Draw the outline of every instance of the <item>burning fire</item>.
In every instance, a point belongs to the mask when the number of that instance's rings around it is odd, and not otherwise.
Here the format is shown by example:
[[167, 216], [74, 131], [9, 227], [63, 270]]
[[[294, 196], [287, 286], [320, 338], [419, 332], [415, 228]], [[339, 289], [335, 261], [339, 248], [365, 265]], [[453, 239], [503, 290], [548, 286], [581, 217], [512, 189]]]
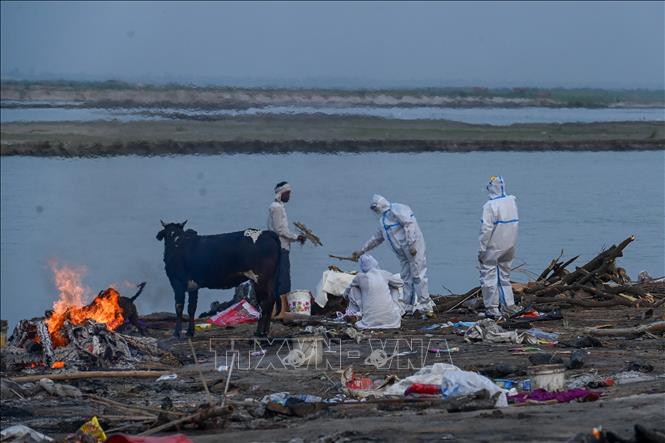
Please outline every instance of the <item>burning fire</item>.
[[74, 268], [66, 266], [60, 266], [55, 262], [50, 263], [53, 272], [56, 286], [59, 292], [59, 298], [53, 305], [53, 312], [46, 322], [54, 347], [67, 345], [67, 340], [62, 334], [62, 328], [66, 320], [75, 325], [81, 324], [90, 319], [96, 322], [105, 324], [108, 329], [114, 330], [121, 326], [124, 322], [122, 311], [118, 301], [120, 295], [114, 288], [107, 289], [94, 298], [90, 304], [85, 304], [86, 292], [91, 292], [83, 286], [81, 279], [85, 272], [85, 268]]

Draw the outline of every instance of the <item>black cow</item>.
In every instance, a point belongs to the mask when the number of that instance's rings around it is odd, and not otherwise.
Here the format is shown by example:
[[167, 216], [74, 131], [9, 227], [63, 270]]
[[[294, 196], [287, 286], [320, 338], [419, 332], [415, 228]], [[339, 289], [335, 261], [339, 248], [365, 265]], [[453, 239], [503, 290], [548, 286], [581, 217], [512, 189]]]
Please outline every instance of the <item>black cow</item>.
[[224, 234], [200, 236], [196, 231], [189, 229], [185, 231], [184, 227], [187, 222], [166, 224], [162, 221], [163, 228], [156, 236], [159, 241], [164, 240], [165, 245], [164, 252], [165, 270], [175, 294], [176, 326], [174, 333], [175, 337], [180, 337], [185, 295], [185, 291], [189, 293], [188, 307], [189, 323], [186, 335], [193, 336], [195, 318], [199, 288], [226, 289], [236, 287], [241, 283], [251, 279], [253, 283], [262, 314], [257, 326], [256, 336], [268, 336], [277, 285], [280, 251], [279, 237], [273, 232], [252, 229]]

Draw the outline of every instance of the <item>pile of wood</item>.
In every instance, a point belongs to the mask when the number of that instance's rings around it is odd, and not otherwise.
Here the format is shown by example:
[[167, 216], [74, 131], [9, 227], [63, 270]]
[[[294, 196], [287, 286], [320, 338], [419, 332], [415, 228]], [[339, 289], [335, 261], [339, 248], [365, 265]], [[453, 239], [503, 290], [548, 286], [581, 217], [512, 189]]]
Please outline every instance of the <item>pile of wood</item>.
[[657, 297], [645, 290], [644, 285], [631, 283], [626, 271], [616, 265], [616, 258], [623, 256], [623, 251], [629, 244], [635, 240], [635, 236], [630, 236], [617, 245], [613, 245], [582, 266], [576, 268], [573, 272], [567, 269], [579, 256], [563, 261], [560, 256], [552, 260], [547, 267], [534, 282], [530, 282], [519, 291], [522, 298], [521, 304], [548, 304], [553, 303], [564, 306], [605, 307], [621, 305], [630, 306], [635, 306], [639, 304], [653, 304], [657, 302]]
[[50, 334], [43, 319], [34, 320], [22, 320], [16, 326], [7, 346], [2, 348], [0, 354], [2, 358], [1, 369], [13, 372], [26, 370], [50, 373], [48, 369], [81, 370], [96, 368], [131, 369], [144, 362], [162, 362], [171, 366], [181, 366], [179, 360], [169, 352], [159, 349], [156, 338], [131, 336], [109, 330], [104, 324], [89, 320], [79, 325], [64, 322], [62, 332], [67, 338], [67, 345], [55, 346], [50, 338]]
[[[665, 301], [665, 282], [652, 282], [632, 283], [624, 269], [616, 265], [616, 259], [623, 256], [624, 249], [635, 240], [635, 236], [631, 236], [603, 251], [581, 267], [577, 267], [572, 271], [567, 268], [579, 258], [579, 255], [562, 261], [563, 252], [546, 267], [535, 281], [524, 284], [513, 284], [516, 300], [524, 306], [533, 305], [555, 304], [561, 307], [580, 306], [586, 308], [620, 306], [658, 306]], [[457, 297], [440, 297], [436, 311], [441, 312], [448, 312], [461, 306], [468, 300], [480, 295], [480, 287], [476, 287]]]

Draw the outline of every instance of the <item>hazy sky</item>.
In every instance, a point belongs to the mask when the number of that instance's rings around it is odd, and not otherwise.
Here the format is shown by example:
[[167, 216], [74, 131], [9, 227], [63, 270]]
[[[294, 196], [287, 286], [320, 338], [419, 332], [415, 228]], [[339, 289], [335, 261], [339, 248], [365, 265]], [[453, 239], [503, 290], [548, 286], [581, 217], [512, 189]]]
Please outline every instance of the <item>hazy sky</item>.
[[3, 77], [89, 79], [121, 79], [135, 81], [164, 81], [280, 85], [382, 86], [471, 85], [503, 86], [634, 87], [663, 88], [665, 81], [665, 2], [462, 3], [384, 3], [258, 2], [254, 3], [102, 2], [1, 2], [1, 60]]

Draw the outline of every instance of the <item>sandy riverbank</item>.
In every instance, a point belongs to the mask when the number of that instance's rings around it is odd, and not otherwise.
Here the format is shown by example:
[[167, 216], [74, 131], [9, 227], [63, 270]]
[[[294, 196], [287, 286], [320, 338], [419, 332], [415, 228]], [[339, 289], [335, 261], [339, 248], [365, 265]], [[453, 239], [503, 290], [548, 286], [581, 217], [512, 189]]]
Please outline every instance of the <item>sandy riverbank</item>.
[[447, 121], [417, 120], [391, 120], [367, 117], [338, 117], [314, 115], [310, 116], [266, 116], [236, 117], [212, 121], [72, 122], [32, 123], [7, 123], [2, 125], [0, 154], [6, 155], [54, 156], [153, 155], [188, 154], [309, 152], [326, 153], [351, 152], [458, 152], [504, 150], [528, 151], [565, 150], [661, 150], [665, 148], [665, 131], [659, 122], [630, 122], [575, 124], [519, 124], [508, 126], [474, 125]]
[[379, 107], [411, 107], [424, 106], [461, 108], [470, 107], [514, 108], [519, 107], [586, 107], [593, 108], [616, 107], [665, 107], [662, 91], [652, 90], [608, 90], [583, 88], [577, 89], [507, 88], [464, 87], [369, 89], [274, 88], [243, 88], [219, 86], [151, 85], [133, 84], [115, 81], [99, 82], [69, 82], [65, 81], [39, 82], [6, 81], [2, 82], [0, 98], [4, 101], [24, 101], [10, 106], [30, 106], [30, 101], [65, 101], [76, 102], [76, 106], [91, 107], [159, 107], [164, 106], [206, 108], [239, 108], [273, 106], [320, 106], [341, 107], [356, 106]]

